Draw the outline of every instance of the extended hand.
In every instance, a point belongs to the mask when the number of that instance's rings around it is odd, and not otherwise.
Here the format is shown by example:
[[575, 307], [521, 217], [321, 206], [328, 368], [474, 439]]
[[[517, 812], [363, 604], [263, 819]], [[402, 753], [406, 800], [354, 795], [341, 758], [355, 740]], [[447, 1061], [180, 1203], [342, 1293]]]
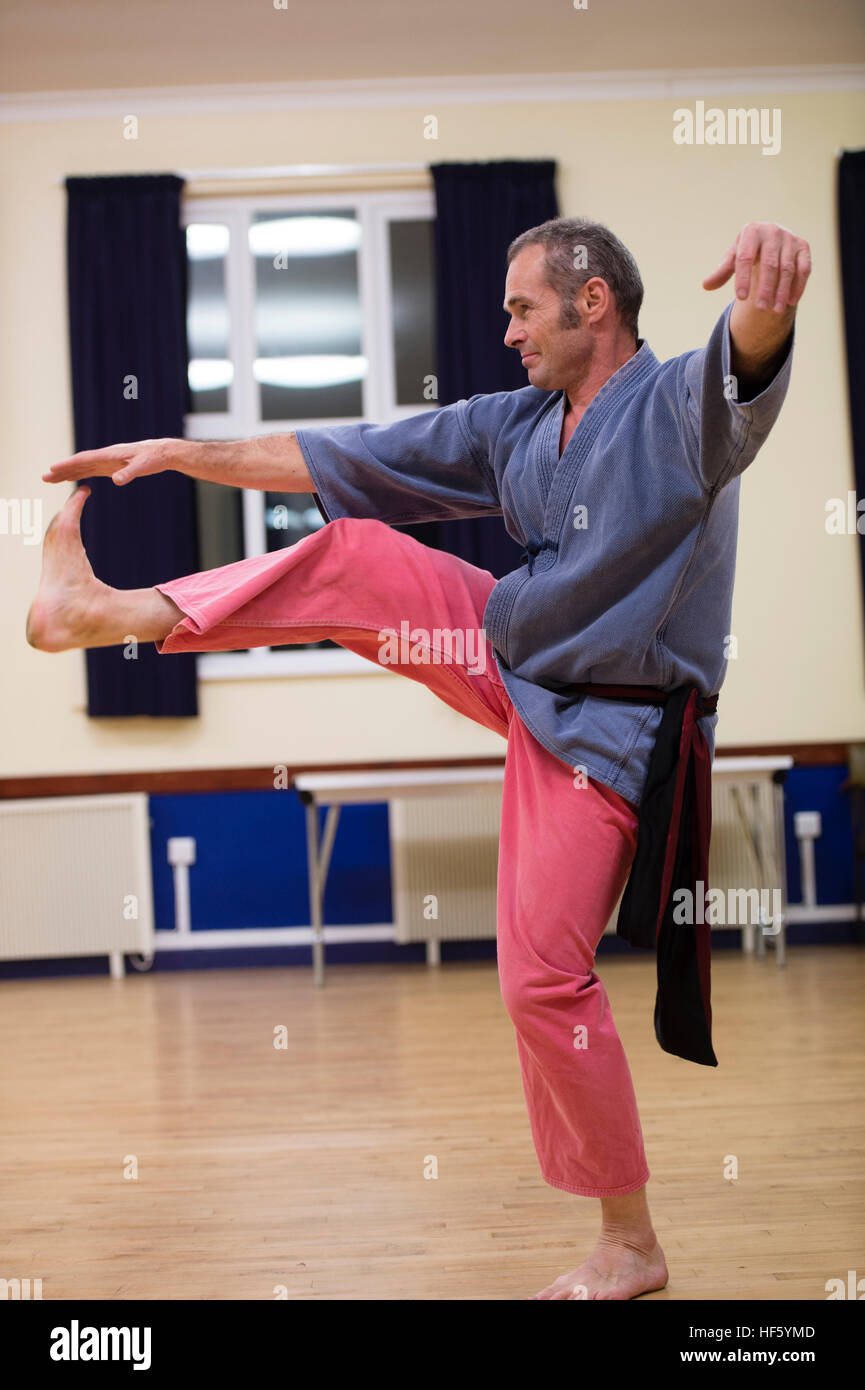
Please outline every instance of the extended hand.
[[779, 315], [796, 306], [801, 298], [811, 270], [810, 247], [806, 241], [781, 225], [768, 222], [750, 222], [744, 226], [718, 268], [702, 282], [704, 289], [713, 290], [726, 283], [735, 272], [735, 289], [738, 300], [748, 299], [755, 287], [756, 293], [755, 309], [772, 310]]
[[98, 449], [81, 451], [52, 465], [42, 477], [43, 481], [54, 483], [98, 476], [112, 476], [115, 484], [122, 485], [134, 479], [174, 468], [180, 469], [182, 452], [187, 441], [174, 439], [156, 439], [114, 445]]

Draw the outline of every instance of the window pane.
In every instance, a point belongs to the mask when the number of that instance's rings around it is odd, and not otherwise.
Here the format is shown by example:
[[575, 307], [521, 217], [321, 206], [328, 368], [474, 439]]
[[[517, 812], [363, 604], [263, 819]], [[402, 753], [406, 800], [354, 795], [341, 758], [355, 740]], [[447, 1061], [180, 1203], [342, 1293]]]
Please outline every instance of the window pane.
[[362, 382], [368, 366], [362, 354], [362, 331], [357, 249], [360, 239], [360, 225], [353, 210], [342, 211], [257, 213], [250, 228], [250, 249], [255, 259], [255, 329], [257, 358], [254, 370], [259, 385], [261, 421], [362, 416]]
[[391, 288], [392, 292], [394, 356], [396, 365], [396, 404], [401, 405], [425, 404], [436, 397], [424, 394], [426, 379], [436, 373], [434, 317], [434, 255], [433, 224], [431, 220], [389, 221]]
[[[268, 553], [290, 546], [324, 525], [324, 520], [309, 494], [266, 492], [264, 498]], [[336, 643], [327, 640], [316, 643], [300, 644], [285, 644], [274, 646], [270, 650], [309, 650], [335, 648]]]
[[186, 231], [188, 266], [187, 326], [190, 358], [189, 377], [193, 413], [221, 413], [229, 410], [228, 387], [233, 375], [233, 368], [229, 358], [229, 320], [226, 293], [226, 265], [229, 243], [229, 227], [210, 223], [188, 224]]
[[287, 547], [322, 527], [325, 523], [310, 494], [298, 493], [266, 492], [264, 501], [268, 553]]
[[199, 546], [201, 569], [206, 570], [218, 568], [244, 558], [244, 546], [241, 490], [196, 479], [195, 484], [199, 526]]

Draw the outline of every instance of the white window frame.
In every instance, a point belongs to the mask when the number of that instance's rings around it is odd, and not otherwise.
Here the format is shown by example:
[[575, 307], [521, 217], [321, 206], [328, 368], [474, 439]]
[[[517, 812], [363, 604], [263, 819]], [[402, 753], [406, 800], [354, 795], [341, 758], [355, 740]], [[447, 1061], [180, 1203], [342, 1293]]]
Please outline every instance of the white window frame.
[[[228, 389], [228, 412], [185, 416], [184, 437], [203, 439], [243, 439], [258, 435], [368, 421], [386, 424], [436, 408], [436, 404], [399, 407], [395, 399], [396, 386], [389, 263], [389, 224], [391, 220], [433, 220], [436, 204], [432, 191], [257, 195], [239, 198], [190, 197], [183, 201], [182, 223], [215, 223], [229, 228], [229, 251], [226, 261], [226, 293], [229, 321], [229, 356], [236, 369]], [[362, 416], [316, 418], [261, 422], [252, 365], [256, 355], [254, 316], [255, 293], [254, 262], [248, 251], [248, 229], [254, 213], [265, 211], [348, 209], [355, 211], [362, 229], [358, 254], [358, 279], [362, 318], [361, 351], [370, 364], [362, 383]], [[261, 648], [245, 652], [199, 654], [197, 670], [200, 680], [216, 680], [328, 675], [385, 674], [387, 669], [344, 649], [283, 651]], [[264, 491], [243, 489], [242, 510], [245, 555], [253, 556], [266, 553]]]

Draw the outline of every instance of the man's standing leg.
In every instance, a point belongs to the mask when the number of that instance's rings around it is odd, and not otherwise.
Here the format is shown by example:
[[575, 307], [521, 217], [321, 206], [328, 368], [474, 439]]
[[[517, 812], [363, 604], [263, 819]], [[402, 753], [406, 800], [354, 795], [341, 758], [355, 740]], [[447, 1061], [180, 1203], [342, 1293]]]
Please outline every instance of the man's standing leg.
[[645, 1194], [648, 1172], [632, 1079], [603, 984], [594, 970], [594, 952], [625, 884], [636, 847], [637, 814], [635, 808], [607, 786], [574, 772], [540, 745], [514, 712], [510, 722], [499, 859], [499, 965], [503, 997], [516, 1030], [519, 1055], [534, 1142], [544, 1179], [558, 1189], [602, 1200], [602, 1232], [592, 1256], [537, 1295], [544, 1299], [627, 1299], [664, 1286], [668, 1278], [665, 1262], [651, 1225]]

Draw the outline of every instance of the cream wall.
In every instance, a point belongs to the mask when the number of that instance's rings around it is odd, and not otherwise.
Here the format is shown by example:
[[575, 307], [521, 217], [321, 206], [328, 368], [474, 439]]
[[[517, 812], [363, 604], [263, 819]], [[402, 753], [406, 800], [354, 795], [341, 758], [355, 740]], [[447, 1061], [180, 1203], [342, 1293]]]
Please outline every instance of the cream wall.
[[[702, 344], [730, 295], [700, 289], [744, 221], [775, 219], [810, 239], [815, 268], [800, 314], [792, 385], [781, 419], [744, 482], [733, 629], [740, 647], [722, 692], [719, 745], [865, 738], [865, 672], [855, 537], [827, 536], [824, 503], [853, 487], [837, 259], [835, 152], [864, 142], [865, 93], [764, 94], [704, 97], [722, 106], [756, 105], [782, 109], [783, 149], [773, 158], [752, 147], [674, 147], [671, 137], [673, 109], [694, 99], [442, 105], [437, 142], [423, 139], [423, 119], [431, 107], [141, 116], [138, 142], [123, 141], [118, 117], [11, 124], [0, 127], [0, 158], [4, 191], [0, 228], [3, 413], [0, 419], [0, 497], [41, 497], [47, 520], [63, 499], [39, 478], [46, 465], [72, 451], [64, 260], [65, 193], [55, 180], [65, 173], [106, 173], [285, 164], [555, 157], [558, 162], [561, 211], [605, 220], [635, 252], [647, 289], [640, 330], [661, 359]], [[200, 720], [88, 720], [85, 711], [84, 659], [80, 653], [48, 655], [31, 650], [24, 640], [24, 616], [39, 573], [39, 548], [0, 534], [0, 621], [3, 739], [0, 773], [13, 774], [489, 755], [504, 751], [501, 740], [454, 714], [415, 684], [387, 674], [201, 683]]]

